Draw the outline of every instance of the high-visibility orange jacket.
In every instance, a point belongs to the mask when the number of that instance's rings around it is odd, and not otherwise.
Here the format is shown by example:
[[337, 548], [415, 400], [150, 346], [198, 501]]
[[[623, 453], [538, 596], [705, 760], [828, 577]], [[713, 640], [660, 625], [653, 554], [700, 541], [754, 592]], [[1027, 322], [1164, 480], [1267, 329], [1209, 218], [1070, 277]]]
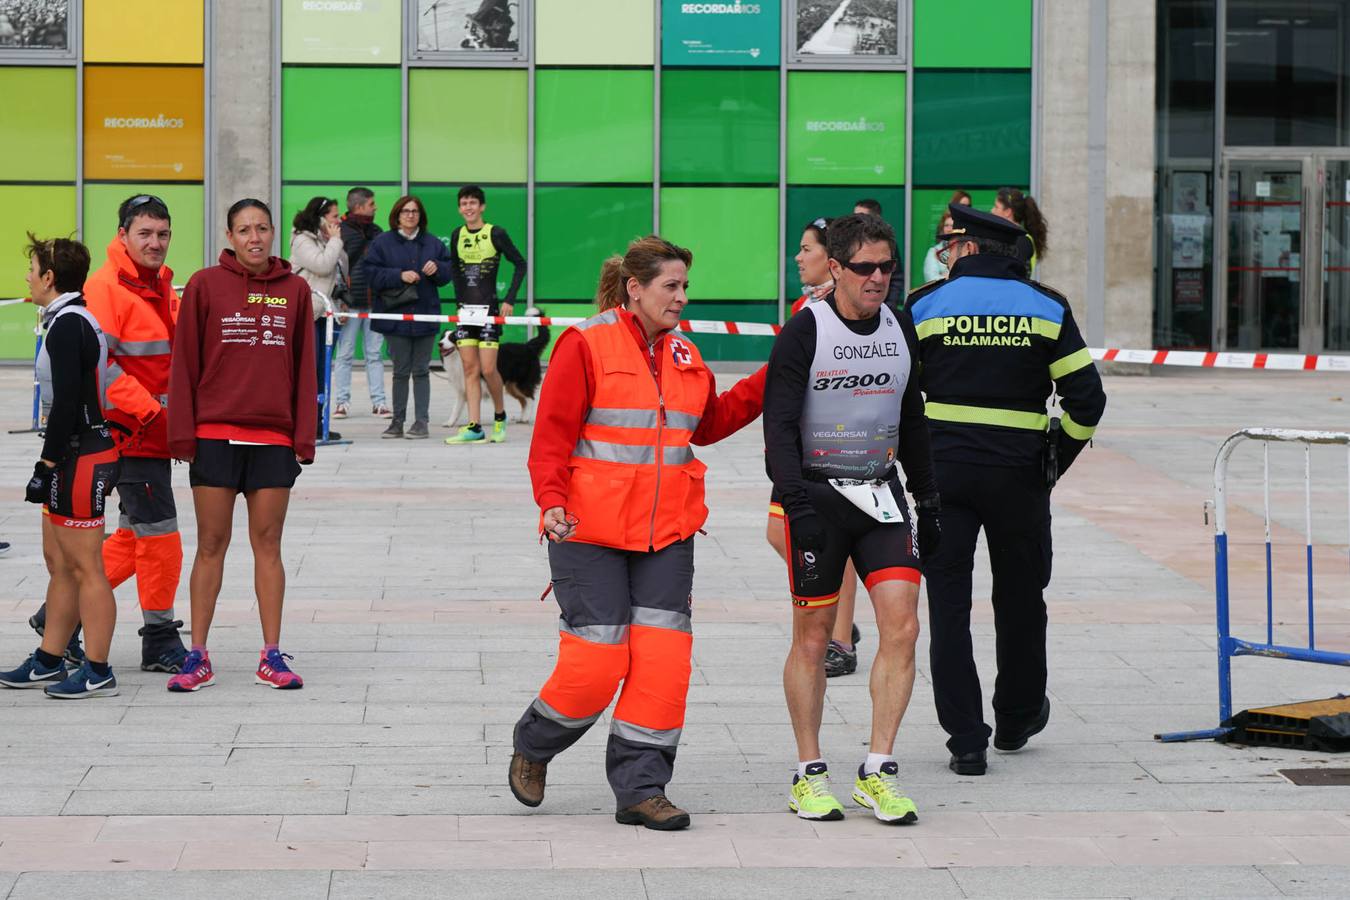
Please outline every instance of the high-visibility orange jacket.
[[88, 309], [100, 323], [108, 346], [107, 401], [106, 419], [132, 432], [132, 437], [119, 448], [126, 457], [168, 458], [167, 417], [160, 413], [167, 405], [172, 343], [181, 301], [172, 286], [173, 271], [162, 265], [155, 285], [144, 282], [121, 240], [115, 237], [107, 247], [107, 261], [85, 281], [84, 293]]
[[[529, 462], [541, 508], [561, 504], [578, 522], [571, 539], [627, 550], [657, 550], [695, 534], [707, 518], [704, 496], [705, 465], [694, 457], [690, 444], [711, 443], [739, 429], [759, 416], [763, 390], [763, 369], [720, 397], [697, 348], [683, 335], [666, 333], [649, 345], [630, 312], [612, 309], [569, 329], [559, 340], [543, 388]], [[580, 356], [581, 366], [566, 357]]]

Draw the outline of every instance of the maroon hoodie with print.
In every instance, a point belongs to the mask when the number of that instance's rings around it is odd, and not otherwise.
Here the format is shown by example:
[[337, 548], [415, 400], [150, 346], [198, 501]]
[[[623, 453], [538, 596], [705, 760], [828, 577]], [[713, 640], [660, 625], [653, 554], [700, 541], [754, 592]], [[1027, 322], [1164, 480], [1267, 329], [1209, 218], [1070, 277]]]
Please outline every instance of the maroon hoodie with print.
[[224, 250], [217, 265], [199, 271], [189, 279], [183, 298], [171, 362], [168, 437], [170, 455], [181, 460], [195, 458], [198, 427], [205, 425], [262, 429], [290, 436], [295, 455], [305, 463], [312, 461], [315, 454], [317, 393], [310, 287], [292, 271], [288, 262], [271, 256], [269, 268], [261, 274], [250, 273], [239, 263], [232, 250]]

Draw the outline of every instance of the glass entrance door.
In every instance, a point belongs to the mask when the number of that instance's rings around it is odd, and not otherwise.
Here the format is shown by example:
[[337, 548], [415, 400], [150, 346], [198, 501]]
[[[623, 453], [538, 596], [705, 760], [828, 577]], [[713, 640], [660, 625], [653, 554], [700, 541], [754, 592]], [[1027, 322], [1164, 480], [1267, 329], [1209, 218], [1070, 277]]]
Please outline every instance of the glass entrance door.
[[1320, 160], [1318, 169], [1321, 185], [1321, 226], [1320, 233], [1322, 276], [1319, 280], [1322, 295], [1318, 302], [1323, 320], [1323, 349], [1330, 351], [1350, 351], [1350, 158]]
[[1225, 178], [1227, 187], [1225, 284], [1224, 290], [1226, 318], [1223, 345], [1231, 350], [1265, 350], [1296, 349], [1300, 344], [1303, 300], [1302, 260], [1305, 228], [1305, 161], [1301, 159], [1226, 159]]

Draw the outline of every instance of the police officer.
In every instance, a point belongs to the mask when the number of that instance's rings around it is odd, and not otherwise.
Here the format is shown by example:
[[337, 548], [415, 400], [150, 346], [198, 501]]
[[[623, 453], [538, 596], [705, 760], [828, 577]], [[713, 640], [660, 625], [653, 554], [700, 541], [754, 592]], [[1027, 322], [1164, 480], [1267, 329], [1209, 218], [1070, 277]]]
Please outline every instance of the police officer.
[[[995, 749], [1020, 750], [1049, 720], [1049, 702], [1046, 696], [1046, 609], [1043, 594], [1052, 570], [1050, 489], [1090, 440], [1106, 406], [1101, 381], [1063, 295], [1029, 279], [1014, 246], [1026, 234], [1020, 226], [988, 213], [952, 203], [950, 230], [939, 236], [950, 277], [919, 287], [907, 299], [919, 341], [936, 476], [943, 500], [943, 541], [924, 565], [929, 597], [931, 672], [939, 721], [949, 736], [950, 768], [961, 775], [984, 775], [990, 728], [984, 723], [981, 690], [969, 636], [973, 559], [978, 533], [983, 527], [989, 550], [996, 635], [997, 674], [993, 699]], [[1053, 389], [1059, 396], [1063, 417], [1051, 420], [1045, 405]]]

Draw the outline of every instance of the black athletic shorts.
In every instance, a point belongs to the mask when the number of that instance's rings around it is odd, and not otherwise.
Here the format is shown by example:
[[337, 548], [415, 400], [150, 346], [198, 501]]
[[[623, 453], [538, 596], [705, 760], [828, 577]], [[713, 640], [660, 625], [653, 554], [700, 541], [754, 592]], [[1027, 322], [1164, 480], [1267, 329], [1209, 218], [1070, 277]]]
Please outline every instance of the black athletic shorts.
[[793, 547], [790, 523], [785, 520], [792, 600], [795, 607], [823, 607], [837, 603], [847, 559], [852, 558], [856, 570], [868, 589], [883, 581], [900, 580], [918, 584], [920, 580], [920, 565], [910, 511], [897, 478], [893, 475], [889, 483], [903, 517], [901, 522], [882, 523], [861, 510], [826, 483], [806, 481], [807, 494], [820, 518], [825, 537], [824, 546], [817, 551], [803, 551]]
[[[502, 330], [502, 326], [496, 323], [489, 323], [483, 326], [458, 325], [455, 332], [455, 342], [457, 346], [480, 347], [487, 349], [496, 349], [500, 341]], [[501, 315], [498, 303], [494, 303], [487, 307], [487, 315], [492, 316]], [[467, 307], [462, 305], [458, 308], [459, 314], [463, 315]], [[477, 305], [474, 309], [483, 310], [482, 305]]]
[[189, 469], [190, 485], [233, 489], [238, 493], [246, 493], [261, 489], [278, 488], [292, 488], [301, 469], [291, 446], [236, 444], [220, 439], [198, 439], [196, 455]]
[[117, 482], [119, 470], [119, 453], [107, 429], [100, 428], [82, 433], [72, 451], [53, 471], [49, 497], [43, 508], [52, 523], [60, 527], [104, 529], [106, 499]]

